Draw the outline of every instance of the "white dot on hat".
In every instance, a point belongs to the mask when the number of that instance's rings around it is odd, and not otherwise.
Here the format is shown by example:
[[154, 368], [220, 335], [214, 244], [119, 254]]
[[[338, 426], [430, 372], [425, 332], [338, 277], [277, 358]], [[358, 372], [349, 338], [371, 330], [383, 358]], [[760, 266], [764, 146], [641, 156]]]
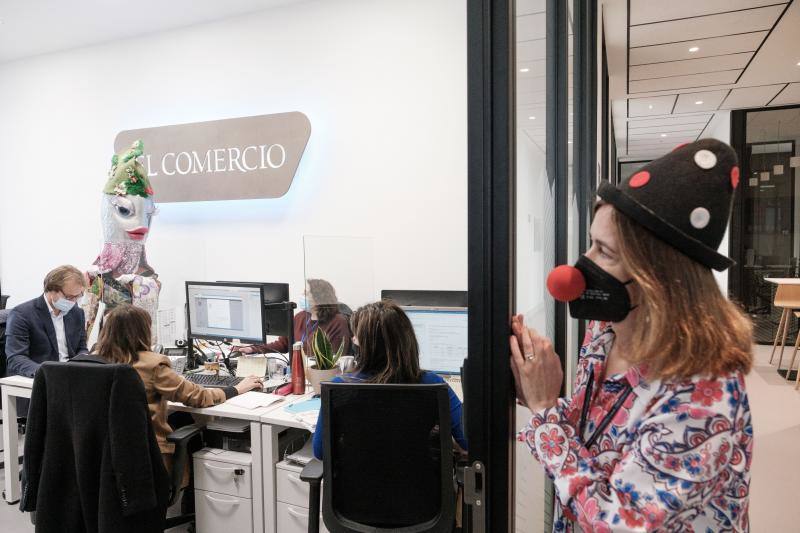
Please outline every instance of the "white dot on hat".
[[707, 170], [712, 168], [716, 165], [717, 161], [716, 155], [712, 152], [704, 149], [705, 150], [700, 150], [695, 153], [694, 158], [695, 163], [701, 168]]
[[706, 227], [710, 221], [711, 216], [708, 210], [702, 207], [698, 207], [693, 210], [690, 215], [690, 221], [692, 226], [698, 229], [702, 229]]

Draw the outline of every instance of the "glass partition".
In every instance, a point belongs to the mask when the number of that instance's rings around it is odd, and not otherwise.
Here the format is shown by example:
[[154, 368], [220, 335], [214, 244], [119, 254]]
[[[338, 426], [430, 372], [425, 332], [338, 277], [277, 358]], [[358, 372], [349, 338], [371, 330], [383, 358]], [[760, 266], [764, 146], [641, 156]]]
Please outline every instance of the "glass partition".
[[[773, 306], [775, 285], [764, 280], [770, 277], [800, 277], [800, 205], [797, 181], [800, 162], [800, 107], [772, 110], [745, 111], [743, 145], [740, 152], [743, 179], [740, 186], [740, 197], [737, 202], [741, 224], [731, 251], [737, 264], [732, 270], [733, 294], [753, 320], [755, 338], [758, 343], [770, 344], [774, 341], [782, 310]], [[797, 334], [797, 321], [792, 317], [788, 334], [790, 340]]]

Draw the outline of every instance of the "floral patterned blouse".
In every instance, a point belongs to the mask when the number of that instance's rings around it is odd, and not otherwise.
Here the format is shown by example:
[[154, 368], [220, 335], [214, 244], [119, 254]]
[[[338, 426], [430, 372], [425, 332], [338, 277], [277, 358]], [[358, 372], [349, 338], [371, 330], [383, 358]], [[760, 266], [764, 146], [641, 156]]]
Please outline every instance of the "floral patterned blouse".
[[[553, 531], [573, 531], [573, 520], [586, 532], [637, 531], [703, 532], [748, 531], [748, 499], [753, 437], [750, 413], [743, 374], [738, 372], [716, 378], [697, 376], [685, 380], [647, 381], [639, 368], [633, 367], [623, 374], [608, 376], [601, 384], [606, 355], [615, 339], [610, 323], [590, 322], [580, 355], [573, 397], [561, 398], [556, 406], [534, 413], [529, 423], [518, 435], [554, 482], [558, 503]], [[583, 406], [587, 391], [591, 402]]]

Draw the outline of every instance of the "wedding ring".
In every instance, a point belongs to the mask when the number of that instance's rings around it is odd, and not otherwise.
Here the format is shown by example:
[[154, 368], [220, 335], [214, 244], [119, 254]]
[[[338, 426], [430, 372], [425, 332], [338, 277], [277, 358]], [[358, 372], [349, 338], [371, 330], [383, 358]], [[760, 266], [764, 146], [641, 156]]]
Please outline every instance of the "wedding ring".
[[526, 354], [525, 356], [528, 361], [533, 361], [535, 358], [535, 354], [533, 353], [529, 353], [531, 354]]

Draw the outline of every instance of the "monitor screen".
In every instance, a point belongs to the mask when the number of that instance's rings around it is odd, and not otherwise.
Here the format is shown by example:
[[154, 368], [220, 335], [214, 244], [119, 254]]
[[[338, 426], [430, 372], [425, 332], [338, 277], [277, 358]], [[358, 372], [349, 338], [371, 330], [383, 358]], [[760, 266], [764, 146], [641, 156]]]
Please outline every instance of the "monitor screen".
[[420, 352], [420, 365], [422, 369], [441, 374], [458, 374], [465, 358], [467, 357], [468, 331], [468, 316], [466, 308], [445, 308], [403, 307], [413, 326], [418, 341]]
[[188, 318], [188, 333], [191, 337], [220, 340], [225, 339], [237, 339], [250, 342], [263, 342], [265, 338], [264, 331], [264, 308], [261, 286], [249, 284], [198, 282], [186, 282]]

